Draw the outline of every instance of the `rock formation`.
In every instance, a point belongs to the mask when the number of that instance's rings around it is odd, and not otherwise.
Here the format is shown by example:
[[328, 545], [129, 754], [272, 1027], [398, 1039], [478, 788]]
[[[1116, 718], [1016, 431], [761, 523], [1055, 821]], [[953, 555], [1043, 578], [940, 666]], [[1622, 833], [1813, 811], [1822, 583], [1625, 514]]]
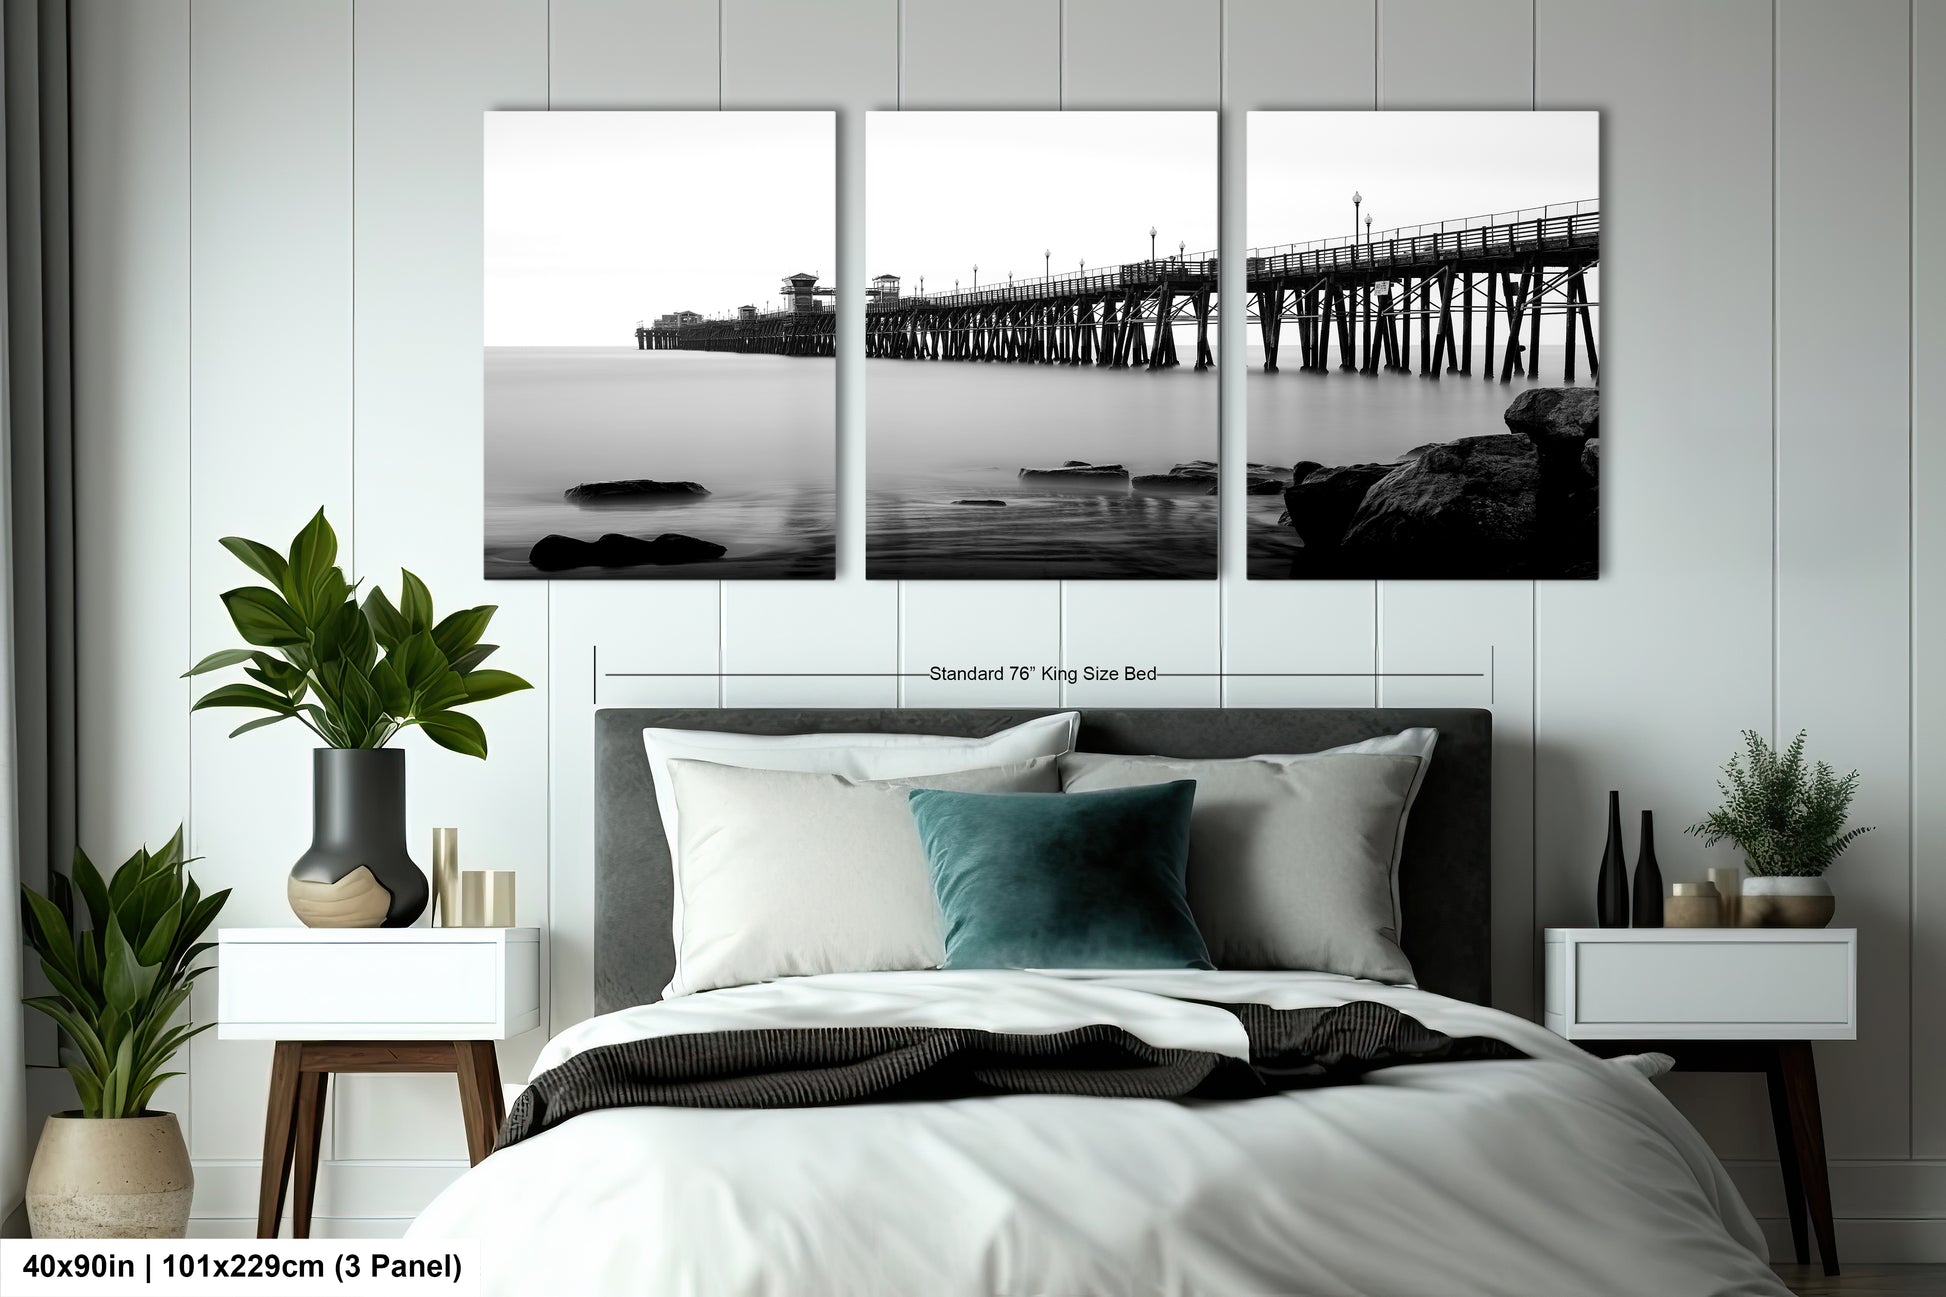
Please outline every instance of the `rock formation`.
[[567, 501], [580, 503], [595, 502], [633, 503], [661, 499], [708, 496], [712, 493], [694, 481], [661, 481], [650, 479], [628, 479], [578, 484], [564, 492]]
[[543, 571], [563, 571], [584, 567], [628, 567], [648, 565], [665, 566], [711, 560], [726, 554], [726, 547], [681, 534], [665, 533], [651, 539], [609, 532], [592, 542], [556, 534], [547, 535], [534, 545], [529, 554], [529, 564]]
[[1324, 467], [1307, 460], [1294, 466], [1283, 522], [1296, 532], [1304, 547], [1293, 560], [1293, 575], [1486, 578], [1595, 576], [1598, 556], [1599, 396], [1594, 388], [1534, 388], [1520, 394], [1504, 413], [1509, 432], [1417, 447], [1393, 463]]

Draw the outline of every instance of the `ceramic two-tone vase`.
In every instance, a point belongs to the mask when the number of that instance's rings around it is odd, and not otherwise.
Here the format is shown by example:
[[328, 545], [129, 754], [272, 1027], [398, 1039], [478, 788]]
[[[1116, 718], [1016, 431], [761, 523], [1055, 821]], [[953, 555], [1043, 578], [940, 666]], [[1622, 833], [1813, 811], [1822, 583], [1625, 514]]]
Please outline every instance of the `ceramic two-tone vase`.
[[322, 748], [314, 751], [314, 833], [312, 845], [291, 870], [287, 891], [292, 910], [307, 927], [409, 927], [425, 909], [429, 894], [428, 878], [411, 858], [406, 846], [405, 753], [397, 748], [355, 749]]
[[102, 1119], [69, 1112], [48, 1116], [29, 1171], [25, 1197], [31, 1232], [36, 1239], [133, 1239], [185, 1237], [195, 1178], [177, 1117], [169, 1113], [148, 1113], [135, 1117]]
[[1828, 882], [1821, 876], [1758, 876], [1746, 877], [1742, 882], [1737, 907], [1738, 927], [1757, 927], [1824, 928], [1835, 916], [1835, 898]]

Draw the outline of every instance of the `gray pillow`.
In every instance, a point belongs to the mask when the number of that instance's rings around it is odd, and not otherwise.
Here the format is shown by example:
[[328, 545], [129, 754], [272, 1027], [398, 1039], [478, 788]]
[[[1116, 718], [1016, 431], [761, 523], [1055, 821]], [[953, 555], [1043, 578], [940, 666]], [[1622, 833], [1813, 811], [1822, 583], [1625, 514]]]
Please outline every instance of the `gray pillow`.
[[860, 780], [837, 774], [751, 769], [695, 760], [671, 760], [667, 766], [679, 813], [682, 906], [675, 975], [664, 997], [794, 975], [932, 968], [944, 962], [941, 925], [918, 832], [908, 806], [909, 789], [930, 788], [979, 792], [1060, 792], [1060, 781], [1051, 755], [1020, 763], [902, 779]]
[[1064, 790], [1075, 792], [1195, 779], [1187, 885], [1190, 907], [1218, 968], [1317, 970], [1396, 983], [1411, 983], [1412, 969], [1398, 943], [1392, 870], [1424, 759], [1411, 754], [1356, 752], [1209, 760], [1075, 753], [1059, 758]]

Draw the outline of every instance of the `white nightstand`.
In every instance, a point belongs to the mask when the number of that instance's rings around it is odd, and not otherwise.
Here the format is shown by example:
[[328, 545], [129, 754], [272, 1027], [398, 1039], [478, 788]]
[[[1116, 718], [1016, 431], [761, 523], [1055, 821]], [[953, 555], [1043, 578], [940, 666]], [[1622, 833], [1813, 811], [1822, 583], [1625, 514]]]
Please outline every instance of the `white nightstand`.
[[1651, 929], [1550, 928], [1545, 931], [1545, 1027], [1601, 1056], [1652, 1051], [1670, 1054], [1680, 1070], [1761, 1072], [1766, 1076], [1797, 1260], [1808, 1264], [1807, 1213], [1816, 1235], [1826, 1274], [1839, 1273], [1812, 1042], [1856, 1039], [1856, 930], [1848, 929], [1715, 928]]
[[505, 1115], [494, 1044], [540, 1025], [539, 929], [462, 928], [346, 929], [260, 928], [218, 932], [218, 1038], [275, 1041], [260, 1191], [258, 1237], [276, 1237], [293, 1168], [293, 1236], [308, 1237], [329, 1076], [333, 1073], [451, 1073], [456, 1075], [470, 1158], [476, 1164], [490, 1153]]

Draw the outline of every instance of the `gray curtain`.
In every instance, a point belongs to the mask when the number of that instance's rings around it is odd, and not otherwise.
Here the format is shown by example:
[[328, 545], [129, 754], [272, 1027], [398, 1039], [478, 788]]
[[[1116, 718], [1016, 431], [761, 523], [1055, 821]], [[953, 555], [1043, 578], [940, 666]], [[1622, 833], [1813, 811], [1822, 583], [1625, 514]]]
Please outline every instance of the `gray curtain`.
[[39, 975], [25, 968], [15, 899], [20, 881], [44, 890], [49, 869], [66, 865], [75, 843], [74, 525], [69, 236], [68, 0], [5, 0], [3, 61], [5, 134], [4, 303], [0, 315], [0, 383], [0, 624], [0, 1164], [0, 1220], [12, 1216], [20, 1202], [31, 1149], [26, 1121], [27, 1067], [55, 1065], [53, 1030], [38, 1022], [29, 1034], [19, 1005], [24, 983], [31, 991]]

